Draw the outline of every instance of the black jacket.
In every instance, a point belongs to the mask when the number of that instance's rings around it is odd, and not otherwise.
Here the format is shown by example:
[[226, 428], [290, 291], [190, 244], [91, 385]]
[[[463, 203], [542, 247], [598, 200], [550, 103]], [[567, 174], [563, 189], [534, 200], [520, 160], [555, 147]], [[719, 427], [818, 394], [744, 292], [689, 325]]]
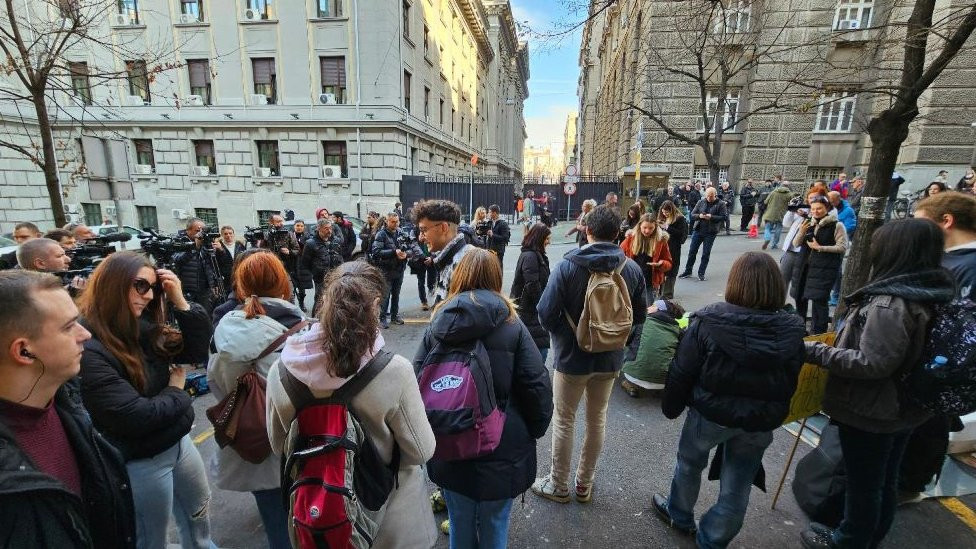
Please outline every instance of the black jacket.
[[190, 251], [182, 252], [174, 255], [174, 271], [182, 283], [184, 293], [191, 298], [204, 294], [217, 287], [218, 282], [222, 282], [221, 272], [217, 271], [214, 264], [206, 256], [207, 252], [201, 249], [195, 249]]
[[230, 290], [232, 282], [231, 278], [233, 268], [234, 258], [245, 251], [245, 247], [243, 243], [235, 241], [233, 247], [233, 256], [228, 250], [222, 240], [219, 247], [215, 250], [216, 258], [220, 274], [224, 281], [225, 289]]
[[733, 210], [736, 197], [736, 191], [731, 186], [726, 190], [719, 188], [718, 193], [719, 199], [723, 201], [726, 205], [727, 213], [728, 216]]
[[668, 374], [662, 404], [664, 415], [671, 419], [677, 418], [687, 405], [693, 407], [708, 420], [730, 428], [740, 428], [746, 431], [770, 431], [781, 425], [787, 415], [805, 354], [803, 340], [805, 329], [803, 321], [797, 315], [782, 311], [772, 312], [755, 310], [722, 302], [709, 305], [694, 314], [687, 332], [683, 335]]
[[976, 301], [976, 248], [964, 248], [944, 253], [942, 265], [951, 271], [957, 286], [957, 296], [961, 298], [968, 298]]
[[[296, 263], [295, 277], [298, 288], [305, 289], [309, 289], [313, 288], [313, 282], [312, 273], [303, 266], [299, 259]], [[300, 259], [302, 256], [307, 242], [311, 236], [307, 229], [302, 233], [295, 233], [295, 237], [299, 247], [298, 253], [296, 257]]]
[[[693, 230], [704, 235], [717, 235], [720, 230], [724, 227], [724, 223], [728, 215], [726, 204], [719, 196], [715, 201], [710, 203], [703, 197], [694, 207], [690, 215], [693, 222]], [[698, 216], [704, 214], [711, 214], [711, 219], [699, 219]]]
[[746, 185], [740, 190], [739, 195], [740, 205], [743, 207], [755, 206], [759, 196], [759, 190], [753, 186], [751, 187]]
[[12, 269], [18, 265], [18, 262], [16, 256], [16, 249], [6, 254], [0, 255], [0, 270]]
[[56, 392], [54, 404], [77, 462], [82, 484], [83, 499], [69, 492], [61, 482], [37, 469], [28, 456], [20, 449], [14, 436], [4, 424], [0, 421], [0, 548], [42, 547], [49, 548], [135, 548], [135, 518], [129, 480], [122, 456], [93, 428], [91, 420], [81, 404], [76, 380], [72, 380]]
[[[270, 230], [265, 234], [269, 237], [259, 243], [259, 247], [268, 249], [281, 259], [288, 272], [291, 273], [296, 269], [299, 257], [300, 247], [295, 234], [285, 228], [277, 230]], [[289, 253], [284, 255], [281, 251], [282, 247], [288, 249]]]
[[[370, 254], [373, 264], [386, 273], [402, 273], [410, 259], [420, 256], [422, 253], [408, 231], [398, 227], [395, 232], [386, 227], [378, 231], [373, 241]], [[398, 250], [404, 251], [408, 256], [401, 260], [395, 255]]]
[[351, 222], [344, 220], [342, 222], [334, 224], [333, 229], [334, 232], [338, 230], [342, 238], [342, 256], [345, 261], [351, 260], [356, 248], [357, 236]]
[[81, 366], [81, 380], [83, 401], [96, 427], [121, 452], [127, 461], [152, 457], [171, 447], [190, 431], [194, 418], [191, 398], [185, 391], [169, 386], [169, 364], [204, 363], [208, 360], [208, 350], [212, 329], [210, 317], [200, 305], [192, 303], [189, 311], [173, 311], [183, 337], [183, 351], [175, 357], [162, 357], [154, 351], [149, 341], [152, 331], [148, 321], [140, 321], [140, 341], [144, 355], [145, 387], [141, 393], [132, 383], [121, 362], [115, 358], [95, 336], [84, 344]]
[[[639, 266], [625, 256], [621, 248], [609, 242], [597, 242], [566, 253], [563, 260], [556, 265], [537, 307], [540, 323], [551, 335], [555, 369], [566, 374], [583, 375], [595, 372], [614, 372], [621, 368], [625, 350], [591, 353], [580, 350], [575, 334], [566, 317], [567, 312], [574, 321], [581, 317], [590, 271], [609, 272], [626, 262], [621, 274], [625, 281], [630, 294], [635, 327], [642, 325], [646, 317], [645, 279]], [[635, 330], [638, 337], [641, 331]]]
[[[832, 289], [839, 275], [844, 253], [836, 253], [823, 251], [813, 252], [804, 240], [800, 253], [800, 261], [793, 273], [790, 289], [790, 294], [794, 299], [824, 300], [829, 298]], [[807, 232], [815, 237], [818, 243], [823, 246], [833, 246], [837, 244], [836, 236], [837, 226], [839, 222], [833, 215], [827, 215], [818, 225], [810, 227]]]
[[528, 329], [539, 349], [548, 349], [550, 345], [549, 333], [542, 326], [538, 318], [537, 305], [547, 284], [550, 273], [549, 261], [547, 256], [537, 251], [523, 248], [516, 265], [514, 279], [510, 295], [515, 302], [519, 316]]
[[506, 248], [511, 238], [511, 232], [508, 223], [502, 218], [493, 221], [490, 229], [492, 234], [486, 237], [486, 243], [488, 249], [496, 252], [499, 257], [503, 256]]
[[669, 236], [668, 244], [670, 253], [672, 258], [672, 268], [667, 274], [677, 276], [679, 269], [681, 265], [681, 254], [682, 246], [689, 234], [689, 227], [687, 219], [683, 215], [677, 217], [673, 223], [669, 224], [666, 230]]
[[534, 481], [537, 472], [536, 453], [536, 440], [544, 435], [550, 423], [553, 407], [551, 382], [541, 356], [525, 326], [517, 318], [509, 322], [509, 309], [503, 298], [488, 290], [476, 290], [455, 297], [439, 309], [425, 333], [414, 362], [416, 369], [422, 367], [427, 354], [439, 342], [449, 345], [479, 338], [487, 350], [492, 368], [492, 381], [499, 406], [507, 414], [499, 445], [493, 453], [479, 458], [450, 462], [431, 460], [428, 464], [428, 475], [439, 486], [478, 501], [496, 500], [512, 498], [526, 491]]
[[676, 192], [676, 196], [682, 204], [692, 208], [700, 201], [702, 197], [700, 192], [696, 188], [692, 187], [689, 189], [685, 189], [682, 185]]
[[312, 274], [313, 280], [321, 284], [325, 275], [331, 270], [343, 263], [342, 252], [342, 241], [334, 229], [332, 235], [326, 242], [316, 233], [307, 240], [300, 261], [301, 267]]

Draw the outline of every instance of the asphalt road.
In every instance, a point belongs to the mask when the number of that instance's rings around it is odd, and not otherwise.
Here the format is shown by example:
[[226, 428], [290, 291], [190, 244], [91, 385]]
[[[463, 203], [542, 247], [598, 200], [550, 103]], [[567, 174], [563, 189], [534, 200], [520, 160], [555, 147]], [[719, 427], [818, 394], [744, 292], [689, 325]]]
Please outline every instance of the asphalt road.
[[[657, 398], [630, 399], [622, 390], [615, 390], [611, 399], [605, 447], [598, 470], [593, 500], [590, 504], [560, 504], [540, 499], [529, 492], [513, 506], [509, 545], [514, 548], [558, 547], [563, 548], [612, 548], [663, 547], [694, 548], [694, 542], [667, 529], [648, 508], [652, 492], [668, 493], [683, 417], [673, 421], [663, 418]], [[798, 535], [808, 523], [789, 490], [792, 468], [775, 511], [770, 509], [776, 485], [795, 437], [780, 428], [763, 460], [767, 475], [768, 494], [753, 489], [744, 527], [730, 547], [743, 548], [800, 547]], [[945, 504], [933, 499], [899, 510], [894, 526], [885, 543], [886, 548], [938, 547], [942, 549], [976, 548], [976, 496], [965, 496]], [[251, 495], [224, 491], [213, 487], [212, 523], [213, 541], [220, 547], [246, 549], [267, 547], [262, 527]], [[730, 237], [720, 235], [714, 247], [706, 282], [679, 279], [675, 296], [689, 311], [722, 299], [725, 281], [732, 261], [744, 251], [760, 249], [757, 241], [747, 239], [739, 232]], [[408, 323], [384, 331], [388, 348], [411, 359], [426, 325], [416, 290], [416, 278], [408, 274], [404, 285], [401, 310]], [[195, 404], [197, 421], [192, 432], [208, 465], [216, 448], [204, 411], [215, 402], [212, 395], [198, 398]], [[697, 512], [702, 513], [717, 499], [718, 483], [703, 481]], [[550, 441], [548, 433], [538, 444], [539, 474], [547, 473], [550, 456]], [[505, 287], [509, 287], [519, 248], [511, 246], [505, 256]], [[560, 238], [548, 251], [554, 265], [572, 246]], [[800, 444], [796, 460], [811, 449], [805, 444]], [[448, 547], [447, 536], [441, 536], [438, 547]], [[583, 434], [577, 431], [577, 450]], [[171, 540], [176, 541], [175, 529], [171, 529]]]

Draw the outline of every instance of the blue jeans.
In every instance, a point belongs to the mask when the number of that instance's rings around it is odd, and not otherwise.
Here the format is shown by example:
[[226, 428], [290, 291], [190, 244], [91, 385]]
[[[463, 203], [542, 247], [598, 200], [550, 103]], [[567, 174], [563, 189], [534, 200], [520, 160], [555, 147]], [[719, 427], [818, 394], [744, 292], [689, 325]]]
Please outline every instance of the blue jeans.
[[292, 549], [288, 531], [288, 513], [285, 507], [282, 488], [277, 488], [252, 492], [263, 524], [270, 549]]
[[747, 509], [752, 482], [761, 464], [762, 455], [773, 440], [773, 432], [746, 432], [740, 429], [723, 427], [704, 418], [693, 408], [689, 408], [679, 441], [677, 460], [667, 508], [676, 525], [686, 528], [694, 527], [694, 509], [699, 493], [702, 471], [707, 467], [710, 450], [721, 443], [725, 444], [720, 480], [720, 492], [717, 503], [704, 514], [698, 526], [697, 541], [698, 547], [706, 549], [726, 547], [740, 530]]
[[442, 489], [448, 512], [450, 523], [450, 549], [503, 549], [507, 547], [507, 542], [512, 499], [481, 501], [476, 501], [460, 494]]
[[897, 502], [898, 476], [902, 459], [912, 430], [883, 434], [866, 432], [837, 422], [847, 479], [844, 518], [833, 534], [835, 547], [857, 549], [878, 547], [890, 529], [894, 518]]
[[137, 547], [141, 549], [164, 549], [167, 545], [167, 530], [170, 514], [174, 516], [180, 535], [181, 544], [184, 549], [203, 549], [216, 547], [210, 540], [209, 508], [211, 497], [202, 457], [187, 434], [177, 444], [150, 458], [134, 460], [126, 464], [131, 483], [136, 519]]
[[698, 269], [699, 276], [704, 276], [709, 262], [710, 254], [713, 245], [716, 238], [716, 234], [703, 234], [699, 231], [695, 231], [692, 235], [688, 260], [684, 272], [690, 274], [694, 267], [699, 249], [703, 245], [702, 259]]
[[771, 242], [771, 246], [774, 248], [778, 247], [783, 227], [782, 222], [771, 222], [767, 221], [764, 226], [764, 241]]
[[400, 269], [385, 273], [387, 285], [381, 304], [381, 312], [380, 317], [393, 319], [399, 317], [399, 302], [402, 285], [404, 278], [404, 270]]

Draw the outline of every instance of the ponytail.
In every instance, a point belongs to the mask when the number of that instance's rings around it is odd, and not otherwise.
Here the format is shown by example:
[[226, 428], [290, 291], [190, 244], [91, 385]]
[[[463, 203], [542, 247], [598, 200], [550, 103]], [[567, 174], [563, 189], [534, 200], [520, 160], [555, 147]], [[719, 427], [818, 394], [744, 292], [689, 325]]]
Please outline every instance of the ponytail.
[[252, 295], [246, 298], [243, 308], [247, 319], [250, 319], [260, 315], [265, 315], [266, 311], [257, 295]]

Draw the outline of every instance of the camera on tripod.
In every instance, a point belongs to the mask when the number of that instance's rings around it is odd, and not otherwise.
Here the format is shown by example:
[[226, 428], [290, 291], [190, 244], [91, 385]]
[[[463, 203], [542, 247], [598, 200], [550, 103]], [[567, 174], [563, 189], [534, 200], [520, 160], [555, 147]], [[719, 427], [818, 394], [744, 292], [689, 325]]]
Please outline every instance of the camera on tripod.
[[173, 265], [173, 258], [176, 254], [193, 250], [196, 248], [195, 242], [185, 237], [177, 235], [164, 235], [150, 229], [147, 236], [140, 236], [141, 242], [141, 248], [146, 255], [152, 257], [157, 265], [166, 268]]

